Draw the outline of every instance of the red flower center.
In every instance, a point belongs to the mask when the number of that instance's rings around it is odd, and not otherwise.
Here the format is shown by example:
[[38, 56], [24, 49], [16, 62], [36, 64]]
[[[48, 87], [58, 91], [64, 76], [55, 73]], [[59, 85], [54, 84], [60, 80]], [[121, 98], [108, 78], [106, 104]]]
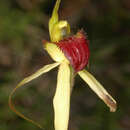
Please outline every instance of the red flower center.
[[73, 67], [76, 72], [80, 71], [80, 70], [84, 69], [84, 68], [88, 63], [90, 51], [89, 53], [89, 46], [88, 48], [89, 41], [87, 40], [85, 35], [83, 31], [79, 31], [76, 35], [66, 38], [56, 43], [55, 43], [62, 51], [65, 55], [66, 57], [70, 62], [70, 63]]

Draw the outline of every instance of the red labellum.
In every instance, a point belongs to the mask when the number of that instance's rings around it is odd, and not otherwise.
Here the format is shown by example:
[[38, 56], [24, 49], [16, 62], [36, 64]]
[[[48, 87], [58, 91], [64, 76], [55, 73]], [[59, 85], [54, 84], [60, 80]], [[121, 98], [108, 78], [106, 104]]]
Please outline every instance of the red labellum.
[[88, 46], [89, 42], [86, 38], [85, 33], [83, 31], [79, 31], [76, 35], [66, 38], [56, 43], [55, 43], [62, 51], [65, 55], [66, 57], [70, 62], [70, 63], [73, 67], [76, 72], [80, 71], [80, 70], [84, 69], [84, 67], [88, 64], [89, 56], [89, 48]]

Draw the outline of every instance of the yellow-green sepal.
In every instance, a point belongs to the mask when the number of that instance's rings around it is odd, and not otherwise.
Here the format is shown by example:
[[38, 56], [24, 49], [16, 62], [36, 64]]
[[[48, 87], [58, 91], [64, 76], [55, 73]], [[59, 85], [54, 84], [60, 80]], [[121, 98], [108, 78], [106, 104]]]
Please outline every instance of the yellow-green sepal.
[[71, 74], [71, 70], [70, 69], [69, 64], [68, 64], [64, 62], [60, 64], [58, 73], [57, 82], [57, 86], [55, 95], [53, 101], [54, 110], [54, 114], [55, 130], [68, 130], [69, 117], [70, 105], [70, 101], [71, 89], [71, 85], [70, 81], [71, 77], [70, 78]]
[[66, 20], [63, 20], [59, 21], [58, 15], [58, 11], [60, 3], [61, 0], [57, 0], [55, 6], [53, 10], [52, 15], [49, 21], [49, 29], [50, 37], [52, 42], [57, 42], [61, 40], [66, 36], [69, 34], [70, 34], [70, 26]]
[[35, 79], [41, 75], [45, 73], [58, 66], [60, 64], [58, 63], [54, 63], [52, 64], [46, 65], [30, 76], [27, 77], [22, 80], [13, 90], [9, 96], [9, 106], [11, 109], [13, 111], [19, 116], [24, 119], [28, 121], [42, 129], [42, 126], [38, 123], [32, 120], [25, 116], [20, 112], [16, 109], [12, 101], [12, 97], [18, 88], [19, 88], [26, 84]]
[[49, 21], [49, 31], [50, 33], [53, 28], [54, 24], [58, 23], [58, 11], [61, 0], [57, 0], [55, 6], [53, 10], [52, 15]]
[[83, 71], [79, 71], [78, 73], [80, 76], [89, 86], [99, 97], [100, 98], [103, 100], [110, 109], [111, 112], [115, 112], [117, 107], [116, 105], [117, 105], [115, 100], [113, 98], [105, 89], [96, 79], [95, 77], [86, 70], [81, 70]]

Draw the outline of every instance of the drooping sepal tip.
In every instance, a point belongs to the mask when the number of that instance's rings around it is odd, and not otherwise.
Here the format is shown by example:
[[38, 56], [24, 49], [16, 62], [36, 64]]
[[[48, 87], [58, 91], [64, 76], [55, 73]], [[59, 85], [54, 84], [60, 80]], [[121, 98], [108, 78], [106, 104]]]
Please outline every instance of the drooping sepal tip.
[[115, 112], [117, 107], [117, 103], [116, 102], [113, 98], [105, 89], [96, 79], [95, 77], [86, 70], [81, 70], [83, 71], [79, 71], [78, 73], [80, 76], [89, 86], [99, 97], [99, 98], [103, 100], [110, 109], [111, 112]]
[[25, 116], [15, 108], [15, 106], [12, 101], [12, 96], [15, 94], [16, 90], [22, 87], [24, 87], [22, 86], [28, 83], [34, 79], [35, 79], [41, 75], [45, 73], [58, 66], [60, 63], [54, 63], [52, 64], [46, 65], [40, 69], [30, 76], [29, 76], [25, 78], [14, 88], [9, 96], [9, 101], [8, 99], [10, 109], [14, 112], [20, 117], [28, 121], [29, 122], [30, 122], [40, 128], [43, 129], [41, 125], [38, 123], [32, 120]]

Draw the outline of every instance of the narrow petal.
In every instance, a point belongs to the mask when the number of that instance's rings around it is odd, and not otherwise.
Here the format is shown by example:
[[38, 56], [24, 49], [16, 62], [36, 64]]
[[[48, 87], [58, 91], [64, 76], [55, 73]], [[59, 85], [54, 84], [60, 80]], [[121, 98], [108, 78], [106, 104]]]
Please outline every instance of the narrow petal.
[[112, 97], [112, 96], [108, 94], [108, 93], [103, 87], [93, 76], [94, 75], [91, 75], [88, 71], [84, 70], [77, 73], [81, 76], [81, 77], [90, 87], [102, 100], [106, 103], [109, 108], [110, 106], [110, 111], [113, 112], [117, 111], [116, 110], [116, 102]]
[[64, 63], [61, 64], [59, 69], [57, 81], [57, 86], [55, 95], [53, 100], [54, 110], [55, 120], [54, 118], [55, 126], [55, 130], [67, 130], [68, 128], [69, 117], [70, 101], [70, 95], [71, 87], [70, 89], [71, 82], [70, 84], [71, 77], [70, 79], [71, 74], [70, 74], [71, 72], [68, 64], [64, 62]]
[[24, 116], [23, 114], [16, 110], [16, 109], [12, 102], [12, 97], [16, 90], [17, 89], [21, 87], [25, 84], [29, 82], [38, 77], [44, 73], [48, 72], [49, 71], [59, 65], [61, 63], [55, 63], [47, 65], [40, 69], [32, 75], [28, 77], [27, 77], [20, 82], [13, 90], [9, 96], [9, 105], [12, 111], [13, 111], [19, 116], [22, 118], [23, 118], [28, 121], [32, 123], [41, 128], [42, 128], [39, 124], [32, 120]]

